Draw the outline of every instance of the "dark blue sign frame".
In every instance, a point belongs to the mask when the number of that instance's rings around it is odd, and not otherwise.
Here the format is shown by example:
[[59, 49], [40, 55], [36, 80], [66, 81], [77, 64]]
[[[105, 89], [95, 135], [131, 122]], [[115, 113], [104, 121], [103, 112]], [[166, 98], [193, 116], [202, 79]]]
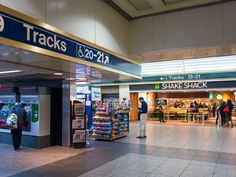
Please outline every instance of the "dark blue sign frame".
[[0, 30], [0, 37], [16, 41], [33, 46], [41, 48], [58, 53], [74, 58], [78, 60], [82, 60], [109, 68], [139, 77], [141, 77], [141, 65], [132, 62], [124, 59], [113, 54], [99, 49], [79, 41], [70, 38], [62, 35], [53, 31], [39, 26], [27, 21], [21, 19], [1, 11], [0, 16], [3, 19], [4, 23], [2, 30]]
[[223, 79], [227, 79], [229, 80], [233, 78], [236, 78], [236, 72], [226, 72], [222, 73], [212, 73], [194, 74], [176, 75], [155, 76], [151, 77], [144, 77], [140, 80], [122, 80], [109, 82], [91, 83], [95, 85], [98, 84], [113, 84], [128, 83], [133, 84], [137, 83], [154, 82], [166, 82], [173, 81], [171, 82], [178, 81], [193, 81], [208, 80]]

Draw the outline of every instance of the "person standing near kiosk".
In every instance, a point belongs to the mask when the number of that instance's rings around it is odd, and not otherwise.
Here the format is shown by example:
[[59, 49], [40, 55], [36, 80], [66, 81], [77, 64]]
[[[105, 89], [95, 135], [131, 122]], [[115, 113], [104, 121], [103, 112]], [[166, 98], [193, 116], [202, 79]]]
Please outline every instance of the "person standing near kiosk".
[[23, 108], [21, 103], [19, 102], [17, 102], [13, 108], [12, 107], [11, 114], [16, 114], [17, 116], [17, 128], [15, 129], [11, 129], [12, 138], [14, 150], [20, 150], [21, 140], [23, 126], [27, 119], [26, 114], [26, 112], [24, 108]]
[[140, 97], [139, 100], [141, 104], [141, 108], [138, 109], [138, 111], [140, 114], [140, 133], [139, 131], [140, 135], [136, 138], [146, 138], [146, 122], [147, 116], [148, 106], [146, 102], [145, 102], [143, 97]]

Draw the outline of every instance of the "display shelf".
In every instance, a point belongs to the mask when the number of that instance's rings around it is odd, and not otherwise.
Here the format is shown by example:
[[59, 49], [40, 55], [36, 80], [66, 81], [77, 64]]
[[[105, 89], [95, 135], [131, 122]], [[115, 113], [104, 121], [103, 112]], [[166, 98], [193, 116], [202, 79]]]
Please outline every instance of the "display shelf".
[[122, 138], [128, 136], [128, 134], [121, 134], [117, 136], [115, 136], [110, 138], [109, 136], [109, 138], [96, 136], [95, 137], [96, 140], [103, 140], [110, 141]]
[[128, 136], [129, 132], [129, 109], [127, 108], [118, 108], [116, 109], [111, 106], [113, 105], [104, 105], [106, 106], [102, 108], [98, 108], [93, 119], [93, 129], [94, 127], [93, 137], [97, 140], [107, 140], [109, 141]]

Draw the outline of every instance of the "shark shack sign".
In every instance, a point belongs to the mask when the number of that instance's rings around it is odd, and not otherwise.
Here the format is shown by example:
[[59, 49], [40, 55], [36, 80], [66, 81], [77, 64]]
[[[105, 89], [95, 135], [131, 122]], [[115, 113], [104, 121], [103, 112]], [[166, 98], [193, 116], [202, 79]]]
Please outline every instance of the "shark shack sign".
[[193, 89], [207, 89], [208, 87], [208, 82], [178, 82], [174, 83], [164, 83], [156, 84], [154, 87], [155, 90], [176, 90]]

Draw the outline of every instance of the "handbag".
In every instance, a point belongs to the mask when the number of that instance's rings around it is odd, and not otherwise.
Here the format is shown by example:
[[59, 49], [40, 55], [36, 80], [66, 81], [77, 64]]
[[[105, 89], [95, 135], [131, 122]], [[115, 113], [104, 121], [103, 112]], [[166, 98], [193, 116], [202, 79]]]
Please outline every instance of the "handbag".
[[225, 113], [226, 113], [230, 112], [229, 107], [230, 106], [226, 106], [223, 111]]
[[6, 126], [12, 129], [17, 129], [18, 128], [17, 124], [18, 118], [16, 114], [13, 113], [11, 114], [7, 117]]

